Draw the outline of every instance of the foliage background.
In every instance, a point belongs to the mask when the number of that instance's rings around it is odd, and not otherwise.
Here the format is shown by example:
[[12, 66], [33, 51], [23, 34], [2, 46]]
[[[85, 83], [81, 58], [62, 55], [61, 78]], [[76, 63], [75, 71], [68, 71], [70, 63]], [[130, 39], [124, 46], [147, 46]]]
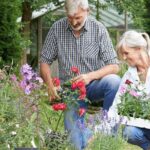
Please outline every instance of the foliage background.
[[[9, 64], [13, 61], [14, 66], [21, 61], [23, 53], [25, 53], [25, 49], [29, 46], [30, 35], [30, 31], [31, 15], [33, 11], [33, 10], [38, 9], [42, 6], [48, 3], [53, 2], [55, 6], [60, 6], [60, 4], [64, 3], [63, 1], [55, 0], [17, 0], [9, 1], [11, 0], [6, 0], [4, 1], [0, 1], [0, 67], [2, 68], [3, 65]], [[134, 22], [134, 28], [136, 29], [144, 30], [149, 33], [150, 25], [150, 4], [149, 0], [132, 0], [134, 1], [126, 0], [119, 0], [121, 1], [115, 0], [106, 0], [107, 3], [105, 4], [98, 0], [89, 0], [89, 3], [95, 5], [96, 11], [97, 12], [95, 17], [96, 17], [98, 21], [101, 18], [100, 9], [107, 9], [110, 5], [116, 8], [119, 13], [121, 14], [127, 12], [127, 14], [131, 16], [133, 18]], [[44, 24], [49, 24], [49, 26], [56, 20], [58, 19], [58, 15], [54, 15], [50, 12], [46, 20], [44, 20]], [[16, 22], [17, 18], [21, 16], [25, 16], [23, 17], [27, 19], [22, 20], [22, 23], [20, 24]], [[24, 30], [28, 25], [28, 30]], [[48, 22], [50, 23], [45, 23]]]

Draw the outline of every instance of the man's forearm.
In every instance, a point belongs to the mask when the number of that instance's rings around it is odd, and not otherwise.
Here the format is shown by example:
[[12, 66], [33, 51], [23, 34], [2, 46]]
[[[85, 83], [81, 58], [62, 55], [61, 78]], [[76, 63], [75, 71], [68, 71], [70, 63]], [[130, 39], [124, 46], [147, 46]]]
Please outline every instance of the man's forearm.
[[119, 66], [116, 64], [110, 64], [112, 65], [108, 65], [96, 71], [95, 71], [88, 73], [88, 75], [91, 79], [89, 80], [93, 81], [91, 80], [96, 80], [101, 78], [109, 74], [117, 74], [119, 71]]
[[41, 63], [40, 66], [40, 72], [41, 76], [48, 87], [49, 88], [53, 86], [51, 75], [50, 66], [49, 65], [45, 63]]

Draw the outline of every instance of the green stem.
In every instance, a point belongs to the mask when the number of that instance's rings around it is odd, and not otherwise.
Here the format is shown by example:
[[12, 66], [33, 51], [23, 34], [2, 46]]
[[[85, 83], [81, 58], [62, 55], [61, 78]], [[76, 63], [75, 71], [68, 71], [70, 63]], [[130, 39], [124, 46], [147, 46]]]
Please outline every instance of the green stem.
[[57, 130], [59, 125], [62, 115], [64, 112], [62, 111], [57, 122], [56, 128], [55, 129], [55, 133]]

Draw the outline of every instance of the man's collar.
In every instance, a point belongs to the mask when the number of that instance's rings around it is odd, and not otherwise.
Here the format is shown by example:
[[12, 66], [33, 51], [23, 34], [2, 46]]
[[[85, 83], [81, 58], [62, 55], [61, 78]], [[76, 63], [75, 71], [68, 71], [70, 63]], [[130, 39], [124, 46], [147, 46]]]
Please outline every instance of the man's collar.
[[84, 30], [87, 31], [89, 30], [89, 23], [88, 16], [87, 18], [84, 25]]

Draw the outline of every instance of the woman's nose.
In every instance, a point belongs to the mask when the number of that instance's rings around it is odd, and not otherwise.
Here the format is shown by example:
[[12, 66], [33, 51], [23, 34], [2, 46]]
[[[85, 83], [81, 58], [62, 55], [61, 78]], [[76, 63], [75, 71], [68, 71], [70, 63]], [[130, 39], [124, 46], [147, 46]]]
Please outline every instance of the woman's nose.
[[125, 55], [123, 55], [123, 60], [126, 60], [127, 58], [127, 56]]

